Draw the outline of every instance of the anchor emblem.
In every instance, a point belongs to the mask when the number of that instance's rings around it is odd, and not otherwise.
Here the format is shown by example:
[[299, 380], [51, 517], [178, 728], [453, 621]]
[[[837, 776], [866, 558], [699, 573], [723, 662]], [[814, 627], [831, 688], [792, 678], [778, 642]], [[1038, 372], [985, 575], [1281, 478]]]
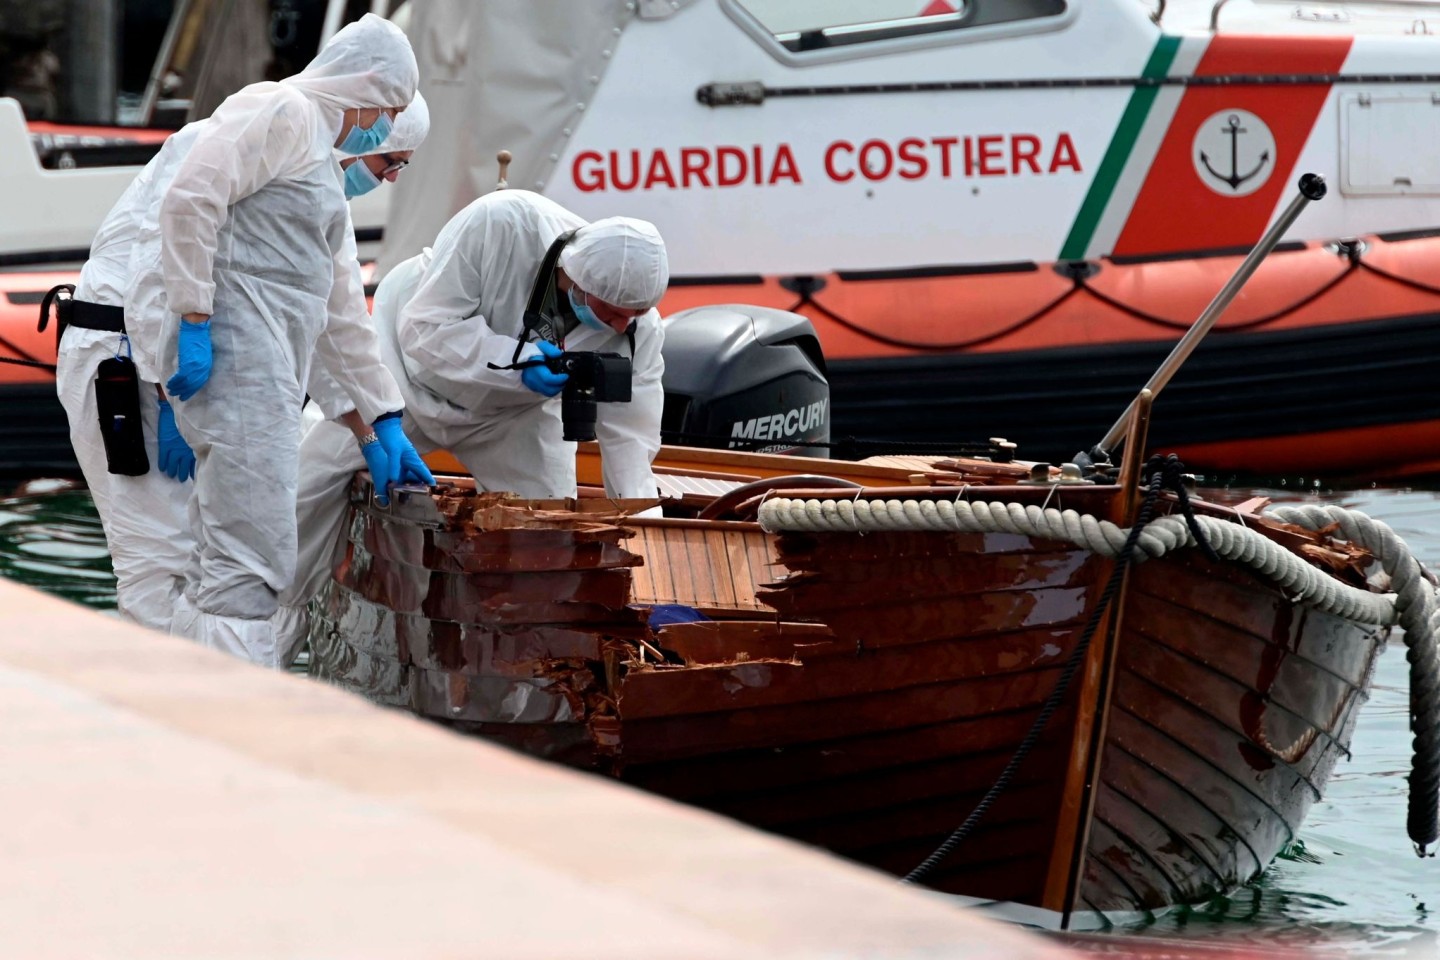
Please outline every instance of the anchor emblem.
[[1229, 184], [1232, 190], [1237, 190], [1240, 185], [1257, 175], [1270, 159], [1269, 150], [1262, 152], [1258, 162], [1248, 174], [1238, 175], [1238, 142], [1240, 134], [1248, 132], [1247, 128], [1241, 126], [1240, 118], [1232, 113], [1227, 119], [1226, 127], [1223, 132], [1230, 137], [1231, 170], [1228, 176], [1222, 174], [1211, 166], [1208, 156], [1202, 149], [1199, 159], [1211, 175]]
[[[1224, 196], [1243, 196], [1254, 192], [1267, 180], [1274, 167], [1275, 143], [1272, 132], [1258, 116], [1247, 111], [1233, 109], [1213, 114], [1196, 131], [1193, 156], [1197, 173], [1210, 189]], [[1249, 158], [1246, 169], [1242, 170], [1242, 145]], [[1229, 157], [1228, 173], [1224, 171], [1223, 156], [1228, 151]]]

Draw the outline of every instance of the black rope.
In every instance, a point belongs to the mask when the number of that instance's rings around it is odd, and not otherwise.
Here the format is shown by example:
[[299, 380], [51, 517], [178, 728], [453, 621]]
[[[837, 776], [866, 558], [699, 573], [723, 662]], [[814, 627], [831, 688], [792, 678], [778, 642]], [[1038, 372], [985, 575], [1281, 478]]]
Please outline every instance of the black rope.
[[1077, 280], [1069, 289], [1023, 318], [998, 331], [967, 340], [935, 344], [892, 337], [877, 333], [843, 317], [815, 299], [808, 290], [801, 293], [800, 298], [789, 308], [788, 312], [797, 312], [800, 307], [808, 305], [838, 325], [872, 341], [889, 346], [921, 352], [952, 352], [981, 346], [1004, 338], [1038, 321], [1059, 307], [1085, 286], [1084, 281]]
[[[1240, 323], [1231, 324], [1218, 328], [1217, 332], [1232, 332], [1257, 328], [1271, 324], [1311, 304], [1331, 291], [1355, 271], [1359, 261], [1353, 259], [1339, 273], [1315, 290], [1289, 305], [1266, 315]], [[1153, 324], [1179, 330], [1190, 330], [1194, 325], [1194, 321], [1178, 321], [1156, 315], [1129, 305], [1105, 293], [1082, 281], [1085, 291], [1099, 301], [1132, 317]]]
[[1427, 293], [1440, 295], [1440, 288], [1421, 281], [1401, 276], [1383, 268], [1378, 267], [1364, 260], [1357, 254], [1354, 260], [1364, 269], [1381, 277], [1401, 285], [1416, 289]]
[[0, 363], [6, 363], [16, 365], [36, 368], [45, 370], [53, 374], [57, 369], [56, 365], [37, 360], [0, 357]]
[[6, 338], [0, 336], [0, 346], [15, 354], [19, 358], [36, 363], [43, 363], [36, 356], [28, 351], [21, 348]]
[[1046, 725], [1063, 702], [1068, 687], [1083, 661], [1104, 614], [1120, 587], [1142, 530], [1152, 519], [1160, 493], [1170, 482], [1183, 490], [1180, 480], [1184, 465], [1172, 454], [1165, 457], [1155, 456], [1148, 460], [1141, 473], [1148, 478], [1147, 488], [1136, 519], [1117, 558], [1111, 574], [1075, 648], [1063, 666], [1055, 687], [1043, 702], [1035, 720], [999, 776], [962, 824], [954, 830], [938, 848], [903, 878], [903, 882], [919, 882], [931, 873], [964, 842], [993, 803], [1008, 787], [1019, 767], [1037, 744]]
[[1407, 832], [1419, 857], [1435, 856], [1428, 848], [1440, 837], [1440, 652], [1433, 637], [1426, 639], [1424, 629], [1405, 633], [1406, 657], [1409, 667], [1409, 729], [1412, 735], [1412, 751], [1411, 770], [1408, 776]]
[[[837, 313], [816, 299], [809, 290], [802, 291], [797, 301], [788, 308], [788, 312], [797, 312], [807, 306], [834, 323], [875, 343], [920, 352], [946, 353], [971, 349], [1001, 340], [1044, 318], [1081, 291], [1102, 303], [1135, 319], [1174, 330], [1189, 330], [1194, 322], [1173, 320], [1128, 304], [1096, 288], [1084, 276], [1075, 275], [1071, 288], [1023, 318], [997, 331], [974, 338], [944, 343], [927, 343], [899, 338], [875, 332]], [[1422, 283], [1395, 276], [1365, 263], [1358, 257], [1352, 257], [1346, 266], [1316, 289], [1288, 305], [1266, 315], [1223, 327], [1222, 331], [1233, 332], [1263, 327], [1285, 318], [1315, 302], [1330, 292], [1361, 266], [1394, 281], [1431, 292], [1440, 292]]]
[[1165, 488], [1174, 492], [1187, 526], [1203, 554], [1212, 562], [1218, 563], [1222, 560], [1207, 540], [1195, 517], [1185, 481], [1184, 465], [1175, 454], [1169, 454], [1163, 464], [1164, 479], [1163, 484]]

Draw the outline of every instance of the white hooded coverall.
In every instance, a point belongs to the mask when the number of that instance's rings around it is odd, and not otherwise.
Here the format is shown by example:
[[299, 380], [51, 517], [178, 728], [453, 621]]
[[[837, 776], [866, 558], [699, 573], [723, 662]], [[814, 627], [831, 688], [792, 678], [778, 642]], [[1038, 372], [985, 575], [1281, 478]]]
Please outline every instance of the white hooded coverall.
[[[302, 73], [279, 83], [253, 84], [230, 98], [191, 135], [178, 134], [151, 166], [168, 174], [168, 184], [136, 185], [111, 214], [119, 222], [128, 203], [134, 217], [121, 299], [139, 373], [148, 383], [161, 382], [175, 369], [179, 313], [210, 314], [214, 362], [209, 382], [190, 402], [174, 402], [177, 425], [198, 457], [189, 519], [194, 548], [172, 629], [264, 664], [278, 664], [269, 621], [277, 593], [293, 577], [295, 464], [300, 404], [313, 350], [367, 419], [402, 406], [393, 379], [379, 362], [373, 330], [368, 323], [334, 145], [347, 107], [408, 105], [418, 79], [413, 55], [402, 33], [380, 18], [369, 16], [341, 30]], [[153, 470], [147, 477], [110, 480], [182, 486]], [[123, 530], [116, 528], [111, 553], [130, 553]], [[155, 400], [143, 396], [152, 432]], [[130, 509], [128, 502], [111, 503], [112, 516]], [[76, 289], [80, 299], [97, 299], [92, 291]], [[82, 414], [71, 427], [93, 421]]]
[[[157, 393], [155, 384], [142, 379], [139, 394], [150, 473], [135, 477], [110, 473], [98, 427], [93, 377], [101, 361], [124, 350], [121, 334], [69, 326], [62, 336], [57, 362], [57, 393], [67, 414], [73, 448], [105, 530], [117, 583], [117, 605], [121, 615], [134, 622], [167, 632], [184, 587], [186, 565], [194, 551], [187, 506], [192, 486], [167, 477], [158, 467], [156, 444]], [[75, 297], [81, 301], [121, 307], [130, 281], [130, 255], [143, 218], [151, 213], [203, 126], [203, 120], [178, 131], [124, 193], [102, 223], [77, 283]], [[387, 153], [417, 150], [428, 134], [429, 114], [419, 93], [378, 152]], [[308, 393], [325, 409], [340, 414], [353, 407], [343, 389], [321, 364], [312, 368]], [[331, 317], [331, 323], [345, 324], [345, 318]]]
[[[660, 238], [616, 260], [617, 245], [607, 241], [606, 220], [592, 225], [545, 197], [522, 190], [503, 190], [479, 198], [446, 223], [432, 249], [399, 264], [378, 286], [372, 312], [385, 362], [395, 374], [405, 400], [404, 430], [419, 450], [448, 449], [467, 467], [480, 489], [511, 491], [528, 498], [560, 498], [576, 494], [575, 444], [563, 440], [559, 395], [548, 399], [524, 387], [517, 372], [492, 370], [486, 364], [509, 365], [523, 330], [523, 313], [543, 257], [558, 235], [581, 227], [562, 253], [559, 264], [584, 292], [620, 308], [649, 309], [635, 320], [631, 402], [598, 404], [596, 428], [607, 495], [619, 498], [654, 498], [659, 491], [650, 465], [659, 448], [663, 393], [663, 328], [654, 305], [666, 291], [668, 268]], [[283, 594], [278, 622], [282, 645], [303, 640], [307, 621], [305, 606], [325, 585], [344, 518], [351, 476], [365, 464], [347, 430], [308, 411], [298, 498], [301, 561], [294, 586]], [[631, 353], [627, 335], [581, 325], [565, 336], [565, 350]], [[522, 359], [538, 352], [533, 344], [525, 345]]]

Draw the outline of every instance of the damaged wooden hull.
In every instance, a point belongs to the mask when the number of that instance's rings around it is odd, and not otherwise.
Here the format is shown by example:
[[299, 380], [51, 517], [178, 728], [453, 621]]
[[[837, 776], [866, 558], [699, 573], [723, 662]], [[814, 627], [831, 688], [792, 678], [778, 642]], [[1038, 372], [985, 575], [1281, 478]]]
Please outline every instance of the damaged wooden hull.
[[[769, 535], [752, 522], [621, 519], [608, 501], [579, 501], [576, 511], [463, 495], [417, 498], [383, 512], [368, 505], [361, 487], [312, 631], [312, 670], [345, 687], [536, 754], [591, 769], [901, 875], [914, 868], [967, 816], [1015, 754], [1092, 613], [1113, 563], [1079, 547], [1010, 534]], [[1384, 633], [1293, 604], [1257, 575], [1186, 551], [1133, 567], [1119, 614], [1093, 644], [1065, 700], [976, 832], [925, 882], [945, 892], [1037, 905], [1060, 912], [1145, 910], [1206, 899], [1256, 875], [1294, 834], [1347, 744]], [[1104, 515], [1114, 504], [1116, 487], [1065, 490], [1066, 506]], [[683, 604], [711, 619], [649, 627], [645, 613], [658, 604]], [[1050, 492], [991, 478], [987, 496], [1039, 504]], [[901, 467], [892, 482], [916, 478]]]

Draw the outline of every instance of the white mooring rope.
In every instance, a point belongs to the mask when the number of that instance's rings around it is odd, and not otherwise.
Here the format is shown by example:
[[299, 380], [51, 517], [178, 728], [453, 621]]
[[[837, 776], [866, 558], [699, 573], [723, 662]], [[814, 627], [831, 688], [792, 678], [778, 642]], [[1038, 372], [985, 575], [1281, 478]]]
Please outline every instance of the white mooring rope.
[[[1068, 542], [1108, 557], [1116, 557], [1126, 539], [1129, 530], [1085, 513], [1013, 503], [991, 503], [983, 501], [877, 500], [806, 500], [772, 497], [760, 506], [759, 521], [767, 531], [846, 532], [914, 531], [1015, 534]], [[1415, 571], [1406, 581], [1413, 589], [1400, 597], [1370, 593], [1335, 579], [1259, 533], [1241, 525], [1205, 516], [1195, 518], [1216, 554], [1252, 567], [1281, 586], [1291, 597], [1338, 616], [1362, 623], [1388, 625], [1398, 622], [1401, 613], [1413, 606], [1420, 594], [1418, 564], [1388, 526], [1356, 513], [1355, 529], [1374, 530], [1371, 540], [1384, 546], [1384, 554], [1370, 542], [1358, 540], [1386, 564], [1386, 557], [1402, 557], [1393, 564], [1403, 572], [1406, 560]], [[1182, 516], [1166, 516], [1151, 521], [1139, 535], [1136, 560], [1158, 557], [1177, 549], [1197, 545]], [[1384, 566], [1399, 588], [1397, 574]], [[1321, 526], [1337, 522], [1329, 518]]]

